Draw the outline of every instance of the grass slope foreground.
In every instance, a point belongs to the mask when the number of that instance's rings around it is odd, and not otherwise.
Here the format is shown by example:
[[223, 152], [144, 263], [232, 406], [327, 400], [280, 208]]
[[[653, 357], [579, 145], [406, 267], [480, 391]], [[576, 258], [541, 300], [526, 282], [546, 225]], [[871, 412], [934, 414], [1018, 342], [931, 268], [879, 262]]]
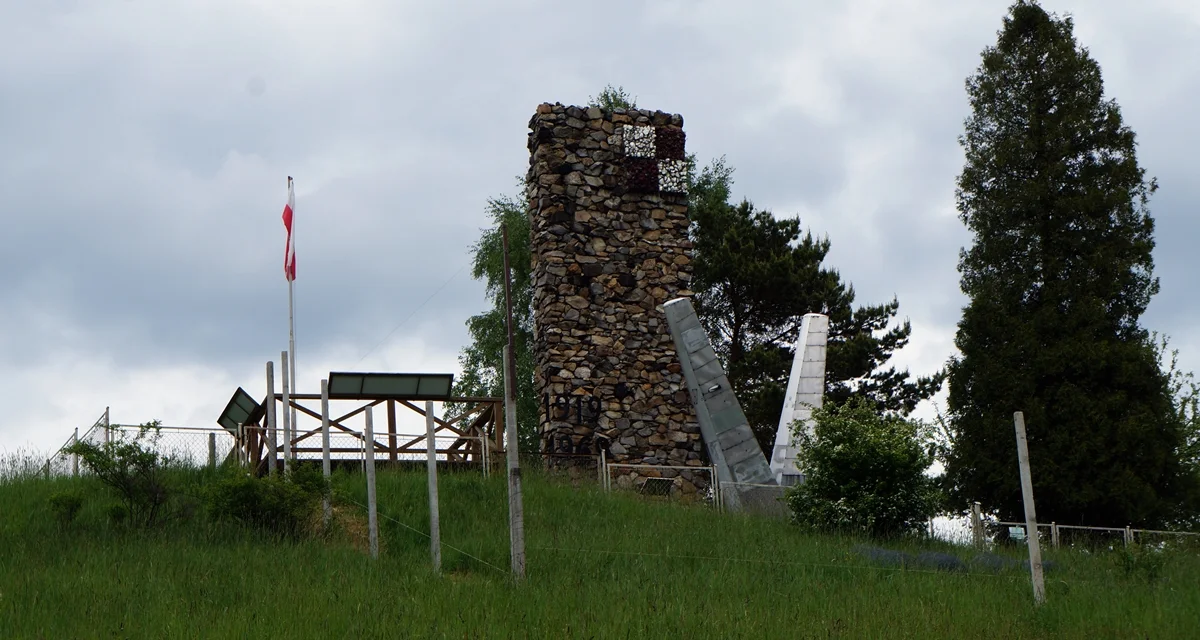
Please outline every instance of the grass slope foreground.
[[[517, 585], [508, 576], [507, 508], [504, 479], [463, 473], [440, 478], [443, 573], [436, 576], [430, 569], [426, 480], [423, 473], [387, 472], [378, 474], [382, 557], [373, 562], [364, 551], [365, 480], [358, 474], [336, 475], [339, 526], [325, 536], [278, 535], [231, 521], [215, 522], [200, 512], [179, 516], [152, 530], [139, 530], [110, 518], [111, 495], [93, 478], [0, 480], [0, 638], [235, 638], [276, 636], [294, 638], [882, 638], [977, 637], [984, 628], [990, 637], [1113, 637], [1190, 638], [1200, 627], [1200, 565], [1195, 554], [1172, 554], [1151, 573], [1137, 571], [1113, 553], [1047, 553], [1059, 568], [1048, 576], [1048, 605], [1034, 608], [1027, 575], [1018, 569], [942, 571], [881, 566], [853, 550], [865, 541], [810, 534], [784, 522], [716, 513], [702, 506], [683, 506], [577, 487], [533, 474], [525, 482], [528, 577]], [[913, 556], [932, 549], [969, 560], [970, 549], [888, 544]], [[196, 493], [212, 474], [189, 472], [176, 480]]]

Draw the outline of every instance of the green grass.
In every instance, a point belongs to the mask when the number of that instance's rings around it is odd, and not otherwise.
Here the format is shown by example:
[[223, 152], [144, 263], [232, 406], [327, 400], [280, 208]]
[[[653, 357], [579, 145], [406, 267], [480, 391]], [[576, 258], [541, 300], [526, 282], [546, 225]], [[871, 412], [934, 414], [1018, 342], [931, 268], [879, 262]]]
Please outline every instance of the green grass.
[[[0, 638], [226, 638], [276, 635], [280, 637], [715, 638], [938, 637], [1191, 638], [1200, 626], [1200, 560], [1195, 555], [1173, 554], [1156, 583], [1125, 574], [1110, 554], [1047, 553], [1061, 568], [1047, 576], [1048, 604], [1034, 608], [1027, 574], [953, 574], [877, 568], [850, 552], [856, 540], [806, 534], [783, 522], [713, 513], [704, 507], [665, 504], [558, 482], [533, 474], [525, 482], [528, 578], [517, 586], [509, 580], [506, 486], [502, 478], [464, 474], [442, 475], [440, 483], [444, 570], [441, 576], [431, 573], [428, 539], [398, 523], [428, 531], [426, 480], [422, 473], [380, 473], [378, 487], [383, 552], [376, 562], [362, 552], [360, 503], [365, 503], [365, 483], [360, 475], [338, 475], [335, 483], [353, 519], [330, 539], [288, 543], [234, 527], [204, 524], [201, 517], [148, 534], [122, 531], [106, 523], [103, 510], [112, 498], [87, 479], [25, 479], [0, 483]], [[62, 528], [49, 508], [49, 496], [67, 489], [84, 493], [84, 506], [74, 524]], [[184, 478], [193, 488], [206, 479], [201, 473]]]

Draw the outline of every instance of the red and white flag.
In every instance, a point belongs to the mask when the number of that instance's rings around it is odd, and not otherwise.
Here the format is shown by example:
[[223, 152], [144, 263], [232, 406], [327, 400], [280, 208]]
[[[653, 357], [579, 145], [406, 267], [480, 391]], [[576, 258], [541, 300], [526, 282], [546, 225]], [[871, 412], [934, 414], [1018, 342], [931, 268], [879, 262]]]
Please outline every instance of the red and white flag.
[[283, 211], [282, 217], [284, 225], [287, 231], [287, 239], [284, 265], [285, 275], [288, 281], [294, 281], [296, 274], [296, 262], [293, 229], [293, 220], [295, 205], [295, 199], [292, 179], [289, 175], [288, 180], [288, 199]]

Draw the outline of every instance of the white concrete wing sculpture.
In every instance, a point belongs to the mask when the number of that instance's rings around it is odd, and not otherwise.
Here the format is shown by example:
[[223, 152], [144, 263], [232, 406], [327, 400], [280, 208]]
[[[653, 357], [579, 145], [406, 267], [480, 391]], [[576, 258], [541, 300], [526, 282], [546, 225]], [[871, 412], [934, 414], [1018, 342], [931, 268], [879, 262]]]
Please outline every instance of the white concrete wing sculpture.
[[791, 425], [797, 420], [802, 421], [807, 429], [811, 429], [812, 409], [822, 407], [825, 378], [826, 350], [829, 320], [827, 316], [819, 314], [806, 314], [803, 318], [799, 335], [795, 345], [795, 353], [782, 412], [777, 430], [770, 466], [776, 482], [783, 486], [794, 485], [803, 479], [797, 467], [797, 451], [792, 438]]

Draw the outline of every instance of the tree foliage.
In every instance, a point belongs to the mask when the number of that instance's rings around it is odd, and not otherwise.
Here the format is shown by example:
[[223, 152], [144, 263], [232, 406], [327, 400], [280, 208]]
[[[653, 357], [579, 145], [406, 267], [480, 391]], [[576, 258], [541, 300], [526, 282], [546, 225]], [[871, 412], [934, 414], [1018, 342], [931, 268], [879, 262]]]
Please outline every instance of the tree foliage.
[[605, 86], [598, 96], [593, 96], [589, 97], [588, 106], [595, 106], [610, 111], [616, 108], [633, 109], [637, 108], [636, 101], [636, 97], [631, 96], [624, 90], [623, 86], [614, 87], [610, 84]]
[[909, 412], [941, 387], [942, 373], [916, 379], [886, 364], [895, 351], [907, 344], [912, 329], [908, 321], [891, 327], [898, 311], [898, 301], [855, 307], [854, 287], [843, 283], [837, 270], [824, 266], [831, 241], [803, 231], [798, 217], [779, 218], [745, 200], [734, 205], [731, 200], [732, 169], [720, 158], [699, 171], [690, 188], [691, 233], [694, 244], [694, 288], [697, 312], [725, 365], [732, 385], [765, 451], [773, 445], [794, 354], [793, 346], [805, 313], [823, 313], [831, 318], [826, 367], [826, 401], [838, 405], [855, 396], [869, 399], [879, 410]]
[[[455, 393], [464, 396], [503, 397], [502, 349], [507, 343], [506, 312], [504, 296], [504, 262], [502, 224], [508, 227], [511, 278], [511, 288], [517, 384], [517, 410], [520, 451], [530, 452], [539, 450], [538, 417], [538, 401], [534, 383], [533, 325], [530, 233], [529, 218], [524, 204], [517, 198], [502, 196], [488, 201], [486, 211], [492, 223], [472, 247], [472, 276], [485, 282], [490, 308], [483, 313], [472, 316], [467, 323], [472, 342], [461, 351], [459, 359], [463, 372], [455, 383]], [[452, 413], [464, 407], [452, 407]]]
[[1072, 19], [1049, 15], [1035, 1], [1012, 4], [996, 43], [983, 51], [981, 67], [966, 82], [972, 111], [960, 140], [967, 157], [957, 188], [958, 213], [975, 240], [960, 256], [961, 288], [969, 298], [955, 338], [961, 356], [951, 361], [949, 408], [955, 446], [948, 459], [948, 483], [961, 505], [976, 499], [1006, 519], [1018, 518], [1022, 511], [1012, 418], [1013, 411], [1025, 412], [1038, 516], [1059, 522], [1115, 525], [1160, 523], [1178, 511], [1190, 485], [1181, 457], [1186, 438], [1153, 346], [1138, 321], [1159, 284], [1152, 274], [1153, 222], [1146, 205], [1156, 187], [1136, 161], [1134, 132], [1124, 124], [1117, 103], [1104, 97], [1100, 67], [1074, 39]]
[[877, 537], [900, 535], [919, 531], [938, 509], [936, 481], [925, 474], [934, 459], [923, 449], [921, 425], [893, 414], [881, 414], [873, 403], [861, 396], [844, 402], [814, 410], [814, 428], [810, 431], [798, 423], [794, 428], [799, 450], [799, 465], [805, 481], [789, 490], [788, 501], [796, 523], [817, 529], [861, 533]]
[[129, 520], [136, 526], [149, 528], [161, 521], [171, 496], [165, 470], [171, 462], [170, 458], [159, 453], [154, 448], [159, 432], [160, 422], [154, 421], [142, 425], [134, 437], [127, 439], [117, 439], [100, 444], [83, 441], [76, 442], [64, 449], [66, 453], [78, 456], [83, 466], [116, 493]]

